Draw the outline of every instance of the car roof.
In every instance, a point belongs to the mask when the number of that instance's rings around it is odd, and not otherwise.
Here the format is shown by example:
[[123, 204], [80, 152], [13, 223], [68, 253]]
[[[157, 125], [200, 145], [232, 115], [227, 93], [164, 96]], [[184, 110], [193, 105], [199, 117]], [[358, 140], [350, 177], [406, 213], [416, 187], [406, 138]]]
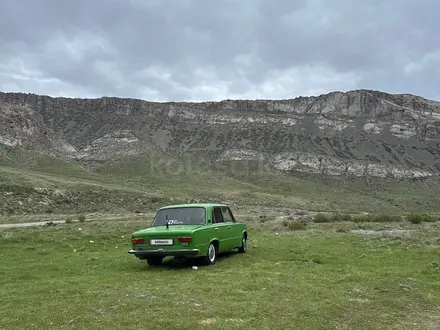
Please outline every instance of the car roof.
[[176, 208], [199, 207], [205, 208], [220, 207], [225, 206], [227, 207], [228, 205], [217, 203], [192, 203], [188, 204], [184, 204], [168, 205], [160, 208], [160, 210], [163, 209]]

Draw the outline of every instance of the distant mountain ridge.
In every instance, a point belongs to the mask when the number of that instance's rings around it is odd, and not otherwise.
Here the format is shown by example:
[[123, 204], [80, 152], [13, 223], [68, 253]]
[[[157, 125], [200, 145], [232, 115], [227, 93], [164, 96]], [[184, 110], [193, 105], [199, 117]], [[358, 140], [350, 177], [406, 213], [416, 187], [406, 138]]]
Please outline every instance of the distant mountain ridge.
[[313, 97], [300, 97], [289, 100], [226, 100], [218, 102], [152, 102], [134, 99], [107, 97], [92, 99], [57, 98], [25, 93], [0, 93], [0, 150], [7, 152], [26, 150], [45, 152], [67, 160], [96, 167], [103, 163], [123, 157], [144, 155], [153, 152], [162, 152], [172, 157], [200, 157], [210, 162], [247, 161], [264, 161], [265, 166], [282, 171], [295, 171], [328, 175], [338, 175], [404, 178], [437, 177], [440, 170], [440, 103], [409, 94], [390, 94], [369, 90], [355, 90], [347, 92], [335, 92]]

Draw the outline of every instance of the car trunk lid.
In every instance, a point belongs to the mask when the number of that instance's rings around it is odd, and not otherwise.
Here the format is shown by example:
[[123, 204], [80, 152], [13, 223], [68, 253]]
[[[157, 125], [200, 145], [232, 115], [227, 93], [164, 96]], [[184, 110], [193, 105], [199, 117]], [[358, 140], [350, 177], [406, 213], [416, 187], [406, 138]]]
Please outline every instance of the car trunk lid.
[[155, 226], [136, 232], [135, 235], [137, 237], [142, 237], [146, 238], [155, 237], [164, 237], [184, 235], [189, 235], [193, 229], [200, 227], [200, 225], [169, 225], [168, 229], [164, 226]]

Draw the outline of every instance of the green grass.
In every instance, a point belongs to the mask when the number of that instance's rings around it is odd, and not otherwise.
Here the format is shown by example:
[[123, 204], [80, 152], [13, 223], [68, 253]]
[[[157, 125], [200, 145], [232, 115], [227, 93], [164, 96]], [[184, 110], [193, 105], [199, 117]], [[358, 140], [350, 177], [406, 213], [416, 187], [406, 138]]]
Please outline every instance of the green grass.
[[[149, 268], [146, 264], [127, 254], [130, 233], [143, 225], [143, 219], [107, 222], [88, 222], [29, 229], [10, 229], [0, 231], [0, 329], [135, 329], [139, 328], [158, 329], [275, 329], [433, 329], [440, 323], [440, 274], [439, 223], [412, 224], [408, 222], [393, 223], [395, 234], [389, 237], [350, 234], [359, 224], [335, 223], [311, 223], [303, 230], [294, 230], [256, 231], [261, 224], [258, 220], [251, 225], [248, 253], [222, 256], [215, 266], [200, 266], [196, 271], [191, 268], [192, 264], [173, 265], [168, 262], [161, 267]], [[381, 230], [379, 222], [374, 229]]]

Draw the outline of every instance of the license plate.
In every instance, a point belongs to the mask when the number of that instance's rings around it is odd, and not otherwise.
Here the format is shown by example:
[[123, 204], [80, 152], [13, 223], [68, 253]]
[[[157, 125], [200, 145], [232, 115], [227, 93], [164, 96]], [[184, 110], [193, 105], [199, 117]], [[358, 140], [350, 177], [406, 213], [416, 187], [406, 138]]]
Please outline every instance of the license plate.
[[150, 245], [173, 245], [173, 240], [171, 239], [154, 239], [150, 240]]

